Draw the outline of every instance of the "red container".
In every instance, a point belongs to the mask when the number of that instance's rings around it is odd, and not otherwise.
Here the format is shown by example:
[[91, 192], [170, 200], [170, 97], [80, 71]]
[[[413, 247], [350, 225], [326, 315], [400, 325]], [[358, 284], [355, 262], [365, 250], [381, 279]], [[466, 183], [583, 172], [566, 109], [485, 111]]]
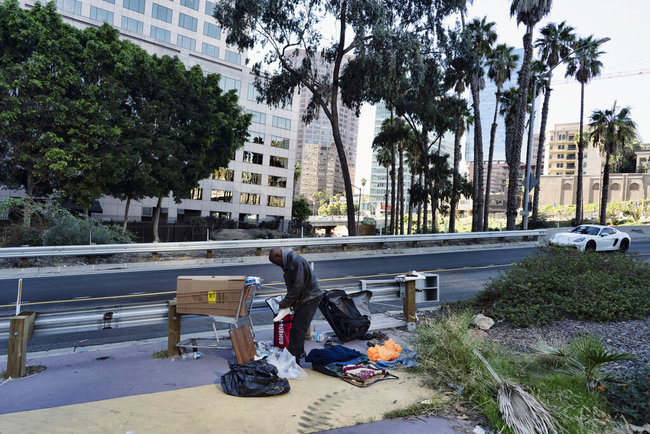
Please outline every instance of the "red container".
[[289, 335], [294, 315], [287, 315], [280, 321], [274, 323], [274, 332], [273, 343], [275, 347], [280, 348], [288, 348], [289, 342]]

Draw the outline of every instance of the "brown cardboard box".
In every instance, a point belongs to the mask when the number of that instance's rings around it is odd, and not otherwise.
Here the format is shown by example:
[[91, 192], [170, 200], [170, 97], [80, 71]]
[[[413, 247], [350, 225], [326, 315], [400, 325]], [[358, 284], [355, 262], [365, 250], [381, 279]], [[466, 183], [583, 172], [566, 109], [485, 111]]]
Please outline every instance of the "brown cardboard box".
[[[246, 276], [179, 276], [177, 280], [177, 312], [183, 314], [208, 315], [235, 317], [246, 279]], [[243, 303], [240, 310], [240, 316], [247, 314]]]

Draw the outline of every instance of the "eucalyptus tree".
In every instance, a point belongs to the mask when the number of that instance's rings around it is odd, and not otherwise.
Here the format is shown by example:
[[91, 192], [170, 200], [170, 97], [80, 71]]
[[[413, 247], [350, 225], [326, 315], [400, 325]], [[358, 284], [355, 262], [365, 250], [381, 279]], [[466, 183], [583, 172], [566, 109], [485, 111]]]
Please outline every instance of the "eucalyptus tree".
[[636, 124], [630, 117], [630, 107], [621, 108], [617, 114], [616, 109], [616, 102], [611, 109], [594, 111], [590, 117], [591, 138], [593, 145], [599, 147], [601, 154], [605, 154], [605, 159], [603, 173], [600, 219], [599, 224], [606, 225], [606, 211], [608, 199], [610, 165], [611, 161], [611, 157], [622, 153], [625, 145], [631, 143], [636, 137]]
[[[550, 71], [554, 68], [561, 62], [565, 60], [570, 53], [572, 45], [575, 40], [574, 28], [564, 21], [558, 24], [549, 23], [540, 30], [541, 36], [535, 42], [535, 47], [537, 47], [541, 57], [541, 61], [545, 62]], [[540, 179], [543, 161], [544, 151], [545, 134], [550, 102], [551, 89], [552, 72], [548, 72], [546, 84], [544, 88], [544, 100], [542, 106], [535, 174], [536, 179]], [[537, 222], [539, 218], [539, 205], [540, 183], [535, 186], [534, 192], [532, 218], [532, 222]]]
[[490, 137], [485, 194], [485, 206], [483, 220], [483, 231], [488, 231], [489, 225], [489, 211], [490, 189], [495, 139], [496, 134], [498, 113], [503, 84], [510, 79], [512, 72], [517, 66], [519, 56], [513, 53], [514, 48], [505, 44], [498, 44], [494, 49], [489, 52], [486, 61], [486, 66], [488, 70], [487, 75], [496, 84], [495, 101], [495, 108], [492, 125], [490, 131]]
[[509, 167], [509, 183], [507, 205], [507, 230], [514, 230], [518, 207], [517, 192], [523, 135], [524, 134], [531, 65], [533, 52], [533, 43], [532, 38], [535, 25], [546, 15], [550, 12], [552, 0], [512, 0], [510, 14], [516, 16], [517, 23], [523, 23], [526, 27], [526, 31], [523, 37], [524, 57], [519, 73], [518, 93], [515, 110], [515, 120], [514, 129], [510, 137], [510, 141], [506, 140], [506, 156]]
[[584, 112], [584, 87], [591, 79], [599, 75], [603, 65], [599, 58], [605, 52], [599, 51], [599, 40], [594, 40], [593, 35], [586, 38], [579, 38], [574, 45], [574, 54], [569, 58], [566, 73], [566, 77], [574, 76], [581, 86], [580, 111], [580, 120], [578, 144], [576, 203], [575, 225], [582, 224], [583, 218], [583, 180], [584, 142], [583, 124]]
[[497, 38], [497, 34], [494, 30], [495, 22], [487, 22], [484, 16], [482, 19], [475, 19], [468, 23], [463, 32], [463, 36], [471, 44], [471, 60], [469, 76], [470, 89], [472, 96], [472, 104], [474, 120], [474, 183], [473, 194], [472, 231], [482, 231], [482, 218], [485, 204], [483, 163], [484, 159], [482, 133], [482, 127], [480, 115], [480, 92], [484, 85], [484, 72], [485, 60]]

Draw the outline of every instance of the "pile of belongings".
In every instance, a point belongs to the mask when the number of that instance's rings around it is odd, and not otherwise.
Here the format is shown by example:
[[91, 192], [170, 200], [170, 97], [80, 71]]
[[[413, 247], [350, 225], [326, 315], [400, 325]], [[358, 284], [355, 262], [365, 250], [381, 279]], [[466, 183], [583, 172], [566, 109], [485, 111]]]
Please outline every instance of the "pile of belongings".
[[273, 365], [264, 360], [258, 360], [240, 364], [229, 362], [230, 371], [221, 376], [221, 384], [223, 391], [227, 394], [240, 397], [256, 397], [280, 395], [289, 391], [290, 387], [287, 379], [278, 377], [278, 369]]
[[394, 342], [392, 338], [384, 340], [382, 344], [375, 342], [369, 343], [369, 347], [367, 353], [368, 357], [377, 367], [386, 369], [391, 368], [405, 368], [418, 366], [420, 364], [416, 362], [417, 354], [413, 351], [409, 349], [404, 349], [398, 344]]
[[312, 349], [304, 361], [312, 363], [312, 369], [327, 375], [340, 378], [349, 383], [359, 387], [366, 387], [380, 380], [389, 379], [397, 379], [398, 377], [390, 373], [385, 369], [379, 368], [370, 362], [367, 356], [353, 349], [340, 345], [336, 345], [329, 348], [317, 349]]

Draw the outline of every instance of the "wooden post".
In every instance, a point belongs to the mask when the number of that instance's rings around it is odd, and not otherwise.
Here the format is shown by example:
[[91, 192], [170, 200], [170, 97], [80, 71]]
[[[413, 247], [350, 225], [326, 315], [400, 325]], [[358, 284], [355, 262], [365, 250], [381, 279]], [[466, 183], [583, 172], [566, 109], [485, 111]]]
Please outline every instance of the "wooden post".
[[385, 243], [381, 242], [379, 244], [379, 249], [383, 249], [381, 250], [385, 249]]
[[300, 252], [301, 254], [305, 254], [307, 249], [307, 246], [301, 246], [300, 248]]
[[213, 257], [213, 250], [207, 250], [206, 254], [206, 258], [208, 259], [212, 259]]
[[27, 268], [28, 266], [28, 258], [24, 257], [22, 258], [21, 259], [21, 268]]
[[417, 241], [412, 241], [411, 246], [412, 248], [416, 248], [417, 246]]
[[342, 251], [346, 252], [348, 249], [348, 248], [347, 244], [343, 244], [341, 248]]
[[412, 327], [407, 323], [415, 323], [416, 319], [416, 314], [415, 295], [416, 291], [415, 286], [415, 280], [407, 280], [405, 283], [405, 295], [403, 303], [403, 314], [408, 327]]
[[256, 256], [262, 256], [262, 248], [258, 248], [260, 247], [256, 248]]
[[177, 301], [174, 299], [169, 302], [168, 321], [168, 357], [178, 356], [180, 354], [177, 345], [180, 341], [181, 331], [181, 315], [176, 313]]
[[152, 252], [152, 259], [153, 261], [157, 261], [158, 259], [158, 253], [156, 252]]
[[88, 257], [88, 261], [91, 265], [95, 264], [96, 257], [93, 255], [92, 255]]
[[32, 337], [34, 325], [35, 312], [24, 312], [10, 319], [10, 326], [7, 361], [7, 368], [5, 374], [5, 378], [19, 378], [25, 376], [26, 364], [27, 343]]

